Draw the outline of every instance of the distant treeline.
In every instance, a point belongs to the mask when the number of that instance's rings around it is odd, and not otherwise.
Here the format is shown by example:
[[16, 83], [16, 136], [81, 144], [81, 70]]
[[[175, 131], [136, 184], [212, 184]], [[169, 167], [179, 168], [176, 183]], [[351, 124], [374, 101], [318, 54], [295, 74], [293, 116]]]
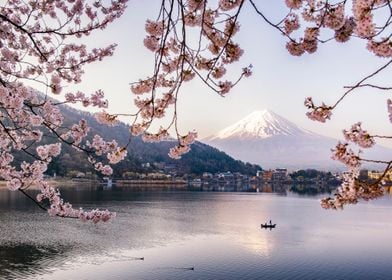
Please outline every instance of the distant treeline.
[[299, 182], [304, 183], [308, 182], [310, 183], [319, 182], [323, 182], [327, 183], [331, 185], [336, 185], [340, 184], [341, 181], [334, 176], [331, 172], [326, 172], [313, 169], [307, 169], [305, 170], [299, 170], [294, 172], [290, 174], [291, 179], [295, 182]]

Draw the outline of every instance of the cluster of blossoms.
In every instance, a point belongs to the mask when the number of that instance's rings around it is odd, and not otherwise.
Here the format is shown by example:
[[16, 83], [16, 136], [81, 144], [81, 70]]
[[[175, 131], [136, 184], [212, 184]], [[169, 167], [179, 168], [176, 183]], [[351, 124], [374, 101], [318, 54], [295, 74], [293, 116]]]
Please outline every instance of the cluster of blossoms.
[[59, 155], [61, 151], [61, 143], [55, 143], [57, 144], [53, 144], [38, 146], [36, 149], [38, 157], [39, 157], [44, 161], [50, 161], [52, 157], [55, 157]]
[[131, 134], [131, 135], [136, 136], [140, 135], [140, 134], [144, 133], [148, 126], [145, 123], [143, 124], [136, 123], [132, 125], [129, 130]]
[[[285, 2], [290, 12], [282, 21], [281, 25], [277, 26], [289, 40], [286, 47], [291, 55], [299, 56], [306, 52], [311, 53], [317, 51], [317, 43], [323, 41], [328, 41], [328, 39], [320, 40], [319, 36], [321, 28], [326, 28], [334, 32], [334, 39], [339, 42], [347, 42], [353, 34], [368, 41], [368, 49], [372, 52], [381, 57], [392, 57], [392, 47], [389, 34], [382, 39], [382, 33], [388, 33], [387, 28], [391, 23], [391, 19], [386, 12], [386, 19], [379, 15], [376, 18], [375, 13], [381, 9], [389, 9], [390, 0], [356, 0], [352, 1], [352, 16], [345, 10], [349, 4], [345, 1], [305, 0], [286, 0]], [[304, 35], [299, 38], [294, 38], [292, 33], [301, 28], [301, 21], [304, 26]], [[309, 36], [309, 30], [312, 30], [312, 36]], [[377, 18], [379, 23], [374, 20]]]
[[353, 33], [356, 25], [353, 17], [350, 17], [346, 19], [343, 25], [340, 29], [336, 30], [335, 29], [335, 33], [334, 37], [337, 42], [343, 43], [348, 41]]
[[[332, 159], [337, 160], [345, 164], [349, 171], [350, 172], [343, 173], [343, 183], [338, 189], [333, 198], [329, 197], [321, 200], [321, 206], [326, 209], [342, 209], [344, 205], [357, 203], [359, 199], [369, 200], [378, 198], [384, 194], [383, 183], [384, 183], [382, 175], [380, 179], [373, 183], [363, 182], [359, 180], [359, 168], [363, 160], [359, 155], [361, 151], [357, 154], [349, 148], [349, 144], [339, 142], [332, 151], [333, 152]], [[343, 134], [346, 140], [355, 143], [362, 148], [369, 148], [375, 145], [375, 136], [371, 136], [367, 131], [362, 129], [360, 121], [357, 123], [353, 124], [349, 130], [343, 130]], [[384, 162], [388, 165], [385, 174], [390, 168], [390, 163]]]
[[104, 154], [107, 154], [112, 153], [118, 150], [118, 143], [114, 140], [109, 141], [105, 141], [102, 137], [98, 135], [94, 135], [92, 142], [91, 142], [87, 140], [86, 142], [86, 146], [91, 149], [94, 150], [96, 155], [100, 156]]
[[116, 213], [112, 213], [107, 210], [99, 210], [97, 209], [89, 211], [85, 211], [81, 208], [75, 210], [69, 202], [65, 202], [61, 199], [60, 192], [47, 184], [46, 182], [41, 182], [40, 186], [41, 192], [36, 198], [37, 202], [41, 202], [46, 199], [50, 202], [50, 206], [48, 210], [49, 215], [53, 216], [73, 218], [77, 218], [83, 221], [91, 221], [94, 223], [105, 222], [115, 217]]
[[220, 94], [223, 95], [227, 94], [233, 86], [232, 82], [228, 81], [223, 81], [225, 82], [219, 82]]
[[166, 129], [165, 129], [161, 127], [157, 133], [155, 134], [153, 134], [145, 132], [142, 137], [143, 141], [153, 143], [153, 142], [157, 142], [169, 139], [170, 137], [170, 136]]
[[285, 4], [291, 9], [299, 9], [302, 5], [303, 0], [285, 0]]
[[384, 57], [389, 58], [387, 57], [392, 57], [392, 42], [390, 38], [382, 38], [380, 42], [372, 41], [372, 40], [368, 42], [367, 48], [376, 55], [380, 57]]
[[[1, 48], [0, 79], [0, 178], [7, 181], [7, 187], [11, 190], [18, 190], [22, 192], [31, 186], [38, 186], [41, 191], [36, 198], [39, 205], [45, 200], [49, 202], [49, 214], [58, 216], [78, 218], [95, 222], [106, 221], [115, 215], [105, 211], [95, 210], [91, 212], [73, 209], [71, 205], [62, 200], [58, 191], [45, 182], [43, 175], [52, 159], [60, 154], [62, 145], [70, 145], [79, 151], [83, 151], [91, 157], [98, 155], [93, 147], [86, 148], [85, 144], [89, 129], [85, 120], [80, 120], [79, 123], [65, 125], [64, 118], [60, 110], [63, 103], [79, 103], [86, 107], [108, 108], [103, 92], [99, 90], [89, 96], [82, 93], [65, 93], [65, 102], [58, 102], [50, 98], [47, 94], [62, 94], [68, 83], [80, 83], [85, 64], [102, 60], [105, 57], [112, 55], [115, 45], [89, 50], [86, 45], [76, 43], [76, 39], [89, 35], [95, 30], [103, 29], [115, 19], [122, 15], [126, 7], [126, 0], [100, 1], [89, 2], [84, 0], [68, 1], [28, 1], [10, 0], [0, 5], [0, 44]], [[38, 85], [46, 85], [46, 93], [40, 93], [26, 85], [25, 81], [34, 82]], [[108, 173], [110, 167], [96, 161], [94, 165], [96, 169]], [[26, 153], [25, 161], [21, 162], [14, 160], [13, 154]], [[108, 148], [106, 152], [111, 161], [116, 161]]]
[[357, 0], [353, 2], [353, 14], [356, 20], [356, 24], [355, 33], [362, 38], [369, 38], [375, 35], [375, 25], [373, 21], [373, 18], [372, 9], [376, 1], [364, 0]]
[[369, 133], [361, 128], [361, 123], [359, 122], [351, 126], [353, 127], [349, 130], [343, 130], [343, 132], [344, 136], [347, 141], [351, 141], [359, 145], [360, 147], [364, 148], [368, 148], [372, 147], [375, 143], [374, 137], [370, 136]]
[[[47, 169], [47, 164], [44, 162], [36, 160], [31, 163], [23, 162], [20, 167], [20, 170], [16, 170], [14, 167], [2, 165], [1, 167], [2, 177], [7, 181], [7, 185], [8, 189], [13, 190], [13, 191], [33, 185], [43, 180], [43, 174]], [[9, 157], [8, 160], [10, 160], [9, 163], [12, 163], [13, 158]]]
[[[238, 82], [243, 77], [249, 77], [251, 73], [251, 67], [245, 67], [236, 81], [224, 80], [227, 66], [239, 60], [243, 53], [239, 45], [233, 41], [234, 35], [238, 32], [240, 27], [237, 21], [238, 16], [245, 0], [222, 0], [212, 4], [205, 0], [190, 0], [185, 2], [179, 1], [168, 2], [162, 1], [161, 9], [157, 20], [147, 20], [145, 24], [146, 37], [144, 39], [144, 46], [155, 54], [155, 70], [152, 76], [131, 84], [131, 92], [136, 95], [135, 104], [139, 110], [131, 129], [133, 135], [143, 134], [143, 140], [151, 142], [167, 139], [170, 128], [177, 125], [176, 105], [179, 90], [183, 83], [190, 82], [197, 76], [210, 88], [222, 96], [226, 95]], [[193, 132], [184, 136], [177, 133], [178, 145], [170, 150], [169, 155], [174, 158], [178, 158], [189, 150], [189, 145], [194, 141], [183, 141], [193, 137]], [[152, 122], [166, 116], [169, 108], [173, 108], [172, 120], [167, 127], [159, 129], [156, 133], [148, 132]], [[188, 39], [194, 37], [195, 31], [198, 35], [198, 42]], [[188, 32], [193, 36], [187, 36]]]
[[315, 106], [313, 101], [311, 97], [309, 97], [305, 99], [304, 104], [304, 105], [311, 111], [306, 113], [307, 117], [312, 120], [322, 122], [324, 123], [326, 120], [331, 118], [332, 112], [332, 107], [328, 106], [323, 103], [319, 106]]
[[126, 157], [127, 153], [127, 152], [126, 148], [122, 147], [118, 147], [115, 151], [112, 152], [107, 154], [107, 158], [109, 159], [110, 164], [115, 164], [121, 161]]
[[85, 107], [91, 106], [101, 108], [107, 108], [108, 106], [108, 102], [104, 97], [104, 92], [101, 90], [99, 90], [89, 96], [87, 96], [83, 93], [79, 91], [74, 94], [75, 93], [69, 93], [65, 94], [65, 98], [68, 103], [80, 103]]
[[[219, 3], [219, 7], [220, 7], [222, 11], [229, 11], [233, 9], [238, 8], [242, 3], [242, 1], [240, 0], [220, 0]], [[197, 2], [196, 0], [195, 2]], [[200, 0], [199, 2], [201, 2]]]
[[[338, 0], [334, 1], [316, 0], [285, 0], [286, 6], [291, 10], [280, 23], [273, 26], [280, 30], [288, 39], [286, 47], [290, 55], [299, 56], [308, 53], [316, 52], [318, 43], [327, 42], [333, 39], [341, 43], [346, 42], [354, 36], [366, 41], [368, 50], [377, 56], [383, 58], [392, 58], [392, 42], [389, 28], [392, 23], [390, 0], [362, 0], [344, 1]], [[345, 164], [350, 171], [334, 199], [329, 198], [322, 201], [322, 207], [337, 209], [348, 203], [356, 203], [359, 198], [367, 199], [376, 198], [382, 194], [382, 189], [379, 184], [369, 185], [360, 182], [356, 172], [363, 160], [348, 147], [348, 143], [339, 143], [333, 151], [332, 158]], [[323, 103], [318, 106], [314, 105], [312, 98], [306, 98], [304, 104], [309, 111], [306, 114], [309, 119], [325, 123], [332, 115], [332, 111], [348, 93], [360, 86], [363, 82], [388, 66], [387, 64], [355, 86], [348, 89], [335, 105], [329, 106]], [[361, 123], [356, 123], [348, 130], [343, 131], [344, 136], [347, 141], [354, 142], [362, 148], [369, 148], [375, 145], [375, 136], [371, 136], [368, 132], [361, 128]], [[328, 29], [334, 33], [333, 38], [320, 38], [322, 34], [330, 34], [330, 32], [320, 32], [323, 29]], [[389, 118], [392, 123], [392, 102], [389, 98], [387, 102]], [[298, 30], [304, 34], [298, 38], [294, 37]], [[382, 162], [389, 165], [388, 162]]]
[[95, 118], [99, 123], [111, 126], [114, 126], [118, 124], [117, 116], [115, 115], [108, 114], [106, 111], [101, 111], [103, 112], [98, 112], [94, 114]]
[[169, 156], [174, 159], [180, 159], [182, 155], [186, 153], [190, 150], [189, 146], [196, 140], [197, 136], [197, 132], [193, 131], [194, 132], [189, 132], [187, 135], [180, 137], [178, 145], [170, 149]]
[[74, 148], [79, 149], [79, 145], [87, 135], [90, 129], [88, 126], [86, 121], [82, 119], [83, 120], [80, 120], [78, 124], [73, 124], [70, 129], [61, 135], [61, 138], [68, 141], [68, 143], [72, 143]]
[[286, 34], [290, 34], [294, 31], [299, 29], [300, 27], [299, 19], [298, 15], [294, 13], [291, 13], [285, 18], [284, 23], [284, 30]]
[[343, 182], [342, 186], [338, 189], [336, 194], [334, 198], [325, 198], [321, 200], [321, 206], [325, 209], [342, 209], [344, 205], [349, 203], [351, 204], [355, 204], [359, 201], [357, 196], [359, 188], [359, 181], [358, 179], [359, 173], [357, 169], [355, 169], [348, 172], [343, 173]]
[[348, 143], [341, 143], [339, 142], [334, 149], [330, 150], [333, 152], [332, 159], [337, 160], [341, 162], [351, 169], [358, 168], [361, 164], [359, 155], [354, 153], [355, 152], [348, 148]]
[[[348, 143], [339, 143], [333, 151], [333, 159], [340, 161], [348, 167], [349, 171], [344, 173], [343, 174], [343, 181], [341, 186], [337, 190], [333, 198], [329, 197], [321, 200], [321, 206], [326, 209], [342, 209], [345, 204], [356, 204], [360, 199], [367, 200], [375, 199], [381, 197], [384, 193], [382, 178], [372, 183], [364, 182], [359, 179], [359, 168], [361, 164], [361, 158], [350, 149], [348, 147]], [[369, 140], [367, 132], [362, 130], [359, 123], [353, 125], [350, 131], [343, 132], [348, 140], [353, 141], [362, 147], [375, 144]]]
[[353, 169], [343, 174], [343, 181], [342, 185], [338, 189], [334, 197], [335, 198], [326, 198], [321, 200], [321, 206], [325, 209], [342, 209], [344, 205], [349, 204], [356, 204], [359, 199], [369, 200], [374, 199], [381, 197], [384, 193], [383, 189], [379, 182], [371, 185], [362, 182], [358, 179], [359, 175], [358, 169]]
[[[343, 183], [338, 189], [334, 197], [332, 199], [331, 197], [321, 200], [321, 206], [326, 209], [342, 209], [344, 205], [357, 203], [359, 199], [368, 200], [378, 198], [384, 194], [383, 183], [382, 177], [378, 180], [370, 184], [367, 182], [363, 182], [359, 180], [359, 168], [363, 159], [360, 158], [359, 154], [355, 154], [352, 150], [348, 148], [348, 143], [341, 143], [339, 142], [335, 149], [331, 149], [333, 153], [332, 158], [341, 162], [346, 165], [350, 172], [343, 173]], [[375, 145], [374, 136], [371, 136], [367, 131], [362, 129], [360, 121], [357, 123], [353, 124], [349, 130], [343, 130], [343, 134], [346, 140], [355, 143], [363, 148], [369, 148]], [[389, 166], [388, 164], [387, 170], [389, 170]]]
[[104, 175], [110, 176], [113, 172], [113, 170], [111, 166], [107, 164], [105, 166], [102, 162], [98, 162], [94, 159], [90, 157], [89, 156], [89, 161], [93, 164], [95, 169], [100, 172]]
[[[105, 141], [101, 136], [95, 135], [92, 140], [92, 142], [86, 140], [85, 146], [89, 148], [93, 151], [95, 155], [100, 156], [106, 154], [110, 164], [115, 164], [119, 162], [124, 159], [127, 155], [127, 151], [125, 147], [119, 147], [117, 142], [114, 140], [109, 141]], [[94, 165], [95, 169], [105, 175], [111, 175], [113, 171], [109, 165], [105, 165], [101, 162], [96, 160], [91, 154], [88, 159]]]

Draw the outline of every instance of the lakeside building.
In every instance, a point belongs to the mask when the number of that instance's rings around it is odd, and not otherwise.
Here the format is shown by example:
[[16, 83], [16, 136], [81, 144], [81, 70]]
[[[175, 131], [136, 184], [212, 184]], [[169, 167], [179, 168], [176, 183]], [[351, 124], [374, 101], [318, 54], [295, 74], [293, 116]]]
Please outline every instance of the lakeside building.
[[279, 181], [279, 182], [288, 180], [288, 173], [287, 169], [283, 168], [276, 168], [278, 169], [270, 170], [266, 170], [258, 171], [256, 175], [256, 177], [260, 179], [264, 182], [274, 182]]
[[273, 181], [286, 181], [288, 178], [288, 173], [287, 169], [283, 168], [278, 168], [274, 170], [272, 178]]
[[270, 182], [272, 181], [272, 177], [273, 171], [271, 170], [259, 170], [261, 171], [257, 171], [256, 176], [258, 179], [264, 182]]
[[[374, 171], [368, 171], [368, 178], [372, 180], [376, 180], [380, 178], [384, 173], [384, 171], [376, 171], [372, 170]], [[390, 170], [386, 172], [384, 179], [385, 181], [392, 182], [392, 170]]]
[[218, 177], [220, 179], [227, 180], [231, 180], [230, 181], [235, 179], [234, 176], [234, 174], [229, 171], [226, 172], [220, 173], [219, 172]]

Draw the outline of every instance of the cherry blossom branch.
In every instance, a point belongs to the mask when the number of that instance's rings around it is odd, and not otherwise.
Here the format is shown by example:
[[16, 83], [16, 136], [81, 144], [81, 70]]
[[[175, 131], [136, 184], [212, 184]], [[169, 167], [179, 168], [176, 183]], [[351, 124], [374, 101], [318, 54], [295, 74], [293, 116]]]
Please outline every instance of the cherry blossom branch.
[[343, 88], [351, 88], [349, 89], [356, 87], [354, 88], [368, 87], [375, 88], [381, 90], [392, 90], [392, 87], [388, 87], [380, 86], [372, 84], [360, 84], [362, 85], [350, 86], [346, 86]]
[[31, 196], [23, 189], [19, 188], [18, 190], [24, 195], [27, 197], [33, 202], [41, 209], [45, 211], [49, 210], [48, 209], [44, 207], [37, 201]]
[[[233, 86], [244, 77], [248, 77], [251, 73], [250, 69], [246, 68], [235, 82], [220, 80], [226, 73], [225, 66], [238, 60], [244, 51], [231, 40], [239, 28], [237, 20], [245, 0], [229, 1], [220, 1], [216, 8], [206, 1], [194, 0], [188, 1], [175, 0], [171, 1], [161, 1], [160, 9], [156, 21], [147, 20], [145, 27], [147, 35], [144, 41], [145, 47], [154, 53], [154, 71], [151, 77], [131, 84], [131, 90], [136, 96], [135, 103], [138, 108], [131, 130], [133, 135], [142, 134], [145, 141], [159, 141], [168, 137], [168, 130], [173, 126], [179, 143], [168, 155], [177, 158], [182, 154], [189, 150], [189, 146], [194, 140], [196, 136], [195, 132], [190, 132], [186, 135], [180, 135], [178, 127], [177, 102], [183, 84], [197, 77], [212, 90], [222, 96], [228, 93]], [[170, 119], [165, 127], [161, 127], [155, 134], [148, 131], [155, 120], [163, 117], [169, 108], [173, 108]], [[197, 41], [194, 45], [190, 43], [194, 37], [191, 30], [196, 30]]]
[[375, 71], [362, 79], [354, 85], [349, 87], [349, 88], [336, 102], [332, 107], [332, 109], [336, 108], [337, 105], [349, 94], [357, 88], [361, 86], [364, 82], [375, 76], [390, 66], [392, 62], [392, 60], [389, 60], [387, 63], [380, 67]]
[[35, 48], [43, 60], [44, 59], [46, 62], [48, 59], [45, 54], [41, 51], [41, 49], [38, 45], [36, 41], [33, 37], [32, 33], [28, 32], [23, 26], [19, 26], [19, 25], [12, 21], [7, 17], [1, 14], [0, 15], [0, 19], [3, 19], [1, 20], [6, 21], [16, 28], [23, 32], [24, 33], [29, 37]]
[[[84, 152], [96, 170], [105, 175], [111, 174], [111, 167], [97, 160], [106, 157], [108, 162], [114, 164], [125, 157], [126, 151], [114, 141], [107, 142], [97, 135], [91, 140], [87, 140], [88, 125], [84, 120], [66, 127], [62, 124], [64, 119], [59, 106], [61, 104], [48, 97], [48, 93], [59, 94], [68, 83], [80, 83], [84, 65], [100, 60], [112, 54], [116, 45], [112, 44], [104, 48], [97, 48], [90, 50], [83, 44], [77, 44], [77, 38], [89, 35], [92, 31], [104, 28], [115, 19], [122, 15], [126, 7], [126, 0], [114, 0], [106, 4], [96, 1], [91, 4], [84, 0], [76, 1], [58, 1], [53, 5], [44, 1], [7, 1], [0, 6], [0, 27], [3, 31], [1, 42], [0, 81], [0, 177], [7, 181], [7, 187], [11, 190], [18, 190], [45, 210], [40, 201], [47, 200], [50, 206], [47, 210], [50, 215], [91, 220], [95, 223], [101, 221], [106, 221], [116, 215], [108, 211], [94, 210], [87, 212], [73, 209], [71, 204], [65, 202], [61, 199], [59, 191], [50, 186], [43, 178], [49, 164], [61, 151], [61, 143]], [[100, 108], [107, 108], [107, 102], [104, 98], [103, 92], [98, 90], [89, 97], [80, 92], [65, 94], [66, 103], [81, 102], [85, 107], [92, 106]], [[46, 86], [44, 95], [25, 85], [24, 81], [31, 81]], [[40, 192], [35, 199], [24, 191], [32, 185], [39, 186]], [[20, 163], [14, 162], [14, 153], [26, 153], [31, 161], [27, 160]], [[50, 144], [41, 144], [46, 138]]]
[[[279, 23], [277, 24], [275, 24], [267, 18], [264, 14], [257, 6], [254, 2], [253, 0], [249, 0], [249, 1], [258, 15], [262, 17], [262, 19], [266, 22], [271, 26], [276, 29], [281, 33], [285, 35], [287, 34], [283, 29], [279, 27]], [[283, 22], [283, 21], [284, 20], [280, 21]]]

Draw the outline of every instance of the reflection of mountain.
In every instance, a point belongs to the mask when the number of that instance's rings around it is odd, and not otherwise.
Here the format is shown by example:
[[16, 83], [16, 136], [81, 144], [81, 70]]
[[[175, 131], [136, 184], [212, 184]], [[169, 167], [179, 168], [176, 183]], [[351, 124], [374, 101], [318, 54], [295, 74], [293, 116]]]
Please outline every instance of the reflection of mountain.
[[[295, 124], [271, 111], [267, 110], [254, 112], [239, 121], [209, 137], [202, 140], [207, 143], [227, 153], [235, 158], [261, 165], [264, 168], [268, 168], [285, 167], [291, 169], [309, 168], [322, 169], [344, 169], [343, 165], [331, 159], [331, 154], [330, 149], [334, 147], [338, 141], [334, 139], [316, 134], [301, 128]], [[381, 147], [377, 147], [369, 150], [368, 156], [379, 159], [392, 158], [392, 150]]]

